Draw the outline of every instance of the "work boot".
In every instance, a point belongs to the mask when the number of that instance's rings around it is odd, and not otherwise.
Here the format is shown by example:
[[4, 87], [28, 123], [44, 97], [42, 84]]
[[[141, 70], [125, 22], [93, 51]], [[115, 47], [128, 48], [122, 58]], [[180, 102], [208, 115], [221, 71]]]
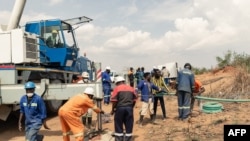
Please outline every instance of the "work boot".
[[87, 117], [88, 127], [90, 129], [91, 129], [92, 123], [92, 117]]
[[139, 123], [139, 127], [142, 127], [142, 124], [144, 116], [142, 115], [140, 115]]
[[86, 116], [82, 116], [82, 122], [86, 127]]

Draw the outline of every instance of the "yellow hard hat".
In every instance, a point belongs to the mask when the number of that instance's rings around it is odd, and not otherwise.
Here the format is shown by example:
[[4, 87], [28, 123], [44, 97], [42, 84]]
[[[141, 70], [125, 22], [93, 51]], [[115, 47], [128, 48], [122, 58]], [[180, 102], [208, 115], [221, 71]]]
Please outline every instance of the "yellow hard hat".
[[58, 33], [57, 30], [52, 30], [52, 33]]

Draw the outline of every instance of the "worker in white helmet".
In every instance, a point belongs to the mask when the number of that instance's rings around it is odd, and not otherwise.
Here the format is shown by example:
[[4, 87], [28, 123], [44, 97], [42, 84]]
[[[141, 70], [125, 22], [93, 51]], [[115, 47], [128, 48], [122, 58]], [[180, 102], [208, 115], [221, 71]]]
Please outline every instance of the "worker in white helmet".
[[58, 113], [60, 121], [62, 127], [63, 137], [63, 141], [70, 141], [70, 131], [72, 132], [75, 138], [75, 141], [83, 141], [84, 139], [84, 126], [81, 122], [80, 117], [85, 114], [88, 110], [90, 108], [92, 108], [96, 113], [100, 113], [104, 114], [104, 111], [99, 108], [95, 105], [94, 104], [93, 100], [94, 94], [94, 89], [91, 87], [87, 87], [84, 91], [83, 93], [80, 93], [76, 95], [71, 98], [60, 108]]
[[[112, 105], [112, 109], [111, 114], [113, 114], [115, 113], [114, 119], [115, 133], [114, 133], [116, 141], [121, 141], [125, 138], [126, 141], [132, 141], [132, 135], [134, 119], [134, 112], [133, 112], [137, 97], [137, 95], [134, 88], [130, 86], [125, 84], [125, 80], [122, 76], [118, 76], [115, 78], [115, 82], [116, 86], [113, 91], [111, 98]], [[125, 127], [125, 134], [123, 134], [124, 130], [123, 129], [123, 124]]]
[[89, 83], [90, 82], [89, 77], [89, 73], [87, 72], [82, 72], [81, 76], [79, 77], [81, 77], [78, 81], [77, 83]]
[[72, 83], [90, 83], [89, 77], [89, 73], [87, 72], [82, 72], [82, 74], [77, 75], [73, 75]]
[[[82, 121], [84, 125], [90, 129], [91, 128], [92, 120], [92, 111], [93, 111], [90, 107], [87, 112], [87, 113], [82, 116]], [[89, 80], [89, 73], [87, 72], [82, 72], [81, 77], [81, 79], [76, 83], [87, 83], [91, 82]]]

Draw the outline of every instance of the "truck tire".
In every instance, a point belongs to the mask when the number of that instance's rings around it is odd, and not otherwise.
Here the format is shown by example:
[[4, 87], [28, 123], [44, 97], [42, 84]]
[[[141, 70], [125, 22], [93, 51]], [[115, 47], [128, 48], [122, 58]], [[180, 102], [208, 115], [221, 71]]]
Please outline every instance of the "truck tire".
[[[57, 113], [60, 107], [63, 103], [63, 100], [49, 100], [44, 103], [46, 103], [47, 111], [48, 114], [53, 114]], [[54, 84], [60, 84], [61, 82], [61, 80], [52, 80], [51, 83]]]

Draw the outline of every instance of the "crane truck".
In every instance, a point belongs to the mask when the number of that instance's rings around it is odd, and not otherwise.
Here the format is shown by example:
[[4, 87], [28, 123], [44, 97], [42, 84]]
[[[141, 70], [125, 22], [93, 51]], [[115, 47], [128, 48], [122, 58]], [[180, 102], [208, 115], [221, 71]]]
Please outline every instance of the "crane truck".
[[[85, 61], [79, 61], [79, 48], [76, 40], [75, 31], [76, 27], [93, 20], [84, 16], [65, 20], [57, 19], [51, 19], [27, 22], [23, 28], [20, 28], [19, 23], [25, 6], [26, 0], [16, 0], [13, 9], [8, 25], [1, 25], [0, 30], [0, 41], [1, 45], [0, 50], [0, 119], [5, 121], [11, 112], [19, 110], [19, 102], [20, 98], [25, 92], [24, 87], [24, 83], [28, 81], [32, 81], [36, 83], [36, 93], [40, 94], [45, 101], [49, 112], [56, 112], [63, 103], [65, 101], [75, 94], [82, 92], [87, 87], [93, 87], [96, 93], [95, 97], [102, 99], [102, 88], [100, 80], [101, 68], [101, 63], [95, 63], [85, 58], [88, 68], [79, 68], [84, 65], [78, 64]], [[89, 84], [71, 84], [73, 75], [81, 74], [82, 71], [87, 71], [92, 74], [94, 70], [96, 78], [94, 82]], [[60, 46], [52, 46], [48, 44], [46, 40], [52, 33], [52, 31], [57, 31], [60, 42]]]

